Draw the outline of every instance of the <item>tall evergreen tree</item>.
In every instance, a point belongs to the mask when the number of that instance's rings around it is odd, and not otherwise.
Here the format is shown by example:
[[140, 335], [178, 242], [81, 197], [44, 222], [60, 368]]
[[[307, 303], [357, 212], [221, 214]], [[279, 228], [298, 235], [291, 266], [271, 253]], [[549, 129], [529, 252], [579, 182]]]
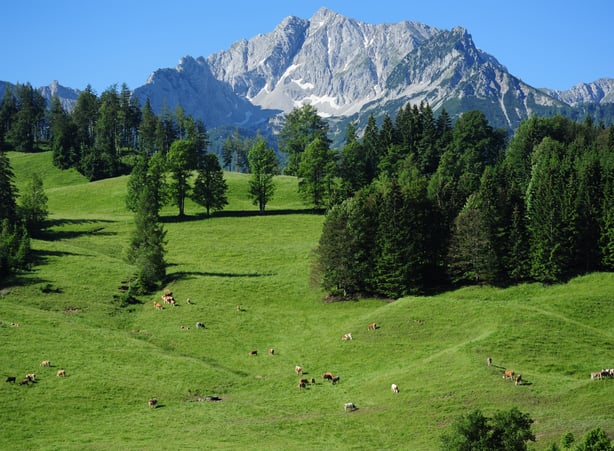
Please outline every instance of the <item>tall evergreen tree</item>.
[[492, 283], [496, 280], [497, 270], [497, 260], [487, 222], [479, 205], [477, 195], [471, 195], [464, 208], [455, 219], [448, 257], [451, 276], [453, 282], [462, 284], [467, 283], [471, 284], [484, 282]]
[[[74, 109], [72, 112], [73, 122], [76, 124], [78, 137], [78, 146], [81, 153], [93, 147], [95, 139], [95, 127], [98, 116], [99, 101], [97, 96], [89, 84], [84, 91], [80, 92]], [[81, 156], [80, 154], [77, 159], [80, 160]]]
[[160, 223], [156, 207], [156, 180], [149, 178], [140, 193], [135, 218], [135, 227], [128, 250], [127, 260], [136, 266], [136, 284], [139, 290], [144, 293], [149, 292], [157, 287], [164, 279], [166, 275], [165, 248], [165, 239], [166, 233]]
[[8, 157], [5, 152], [0, 151], [0, 219], [8, 219], [11, 224], [17, 221], [17, 205], [16, 200], [18, 192], [14, 182], [14, 173]]
[[51, 146], [53, 157], [53, 162], [55, 166], [61, 169], [66, 169], [76, 166], [78, 162], [77, 157], [78, 140], [77, 129], [70, 115], [64, 109], [58, 96], [54, 95], [51, 102], [50, 118], [51, 138]]
[[532, 175], [527, 192], [527, 212], [529, 220], [529, 230], [531, 234], [531, 274], [536, 280], [546, 282], [559, 282], [569, 275], [569, 270], [572, 260], [574, 245], [571, 227], [575, 224], [573, 205], [570, 201], [570, 197], [576, 198], [571, 189], [575, 184], [573, 180], [571, 166], [566, 149], [564, 145], [550, 138], [545, 138], [535, 150]]
[[18, 109], [16, 97], [15, 97], [13, 88], [8, 84], [5, 89], [1, 104], [0, 105], [0, 151], [5, 151], [7, 135], [11, 127]]
[[46, 106], [46, 102], [40, 93], [28, 83], [16, 86], [17, 110], [10, 128], [7, 134], [7, 138], [15, 150], [26, 152], [31, 152], [36, 150], [36, 146], [39, 136], [40, 126], [44, 116]]

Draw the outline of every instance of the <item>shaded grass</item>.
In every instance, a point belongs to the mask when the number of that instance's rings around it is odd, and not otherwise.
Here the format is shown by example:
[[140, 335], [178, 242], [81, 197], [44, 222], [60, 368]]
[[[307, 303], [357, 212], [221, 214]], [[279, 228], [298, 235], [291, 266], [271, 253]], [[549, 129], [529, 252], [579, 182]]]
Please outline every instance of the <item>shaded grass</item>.
[[[322, 303], [323, 293], [310, 285], [309, 267], [324, 218], [307, 212], [295, 193], [295, 179], [282, 177], [277, 199], [269, 207], [285, 214], [198, 216], [203, 210], [189, 205], [189, 221], [165, 221], [168, 240], [169, 284], [179, 304], [157, 312], [151, 304], [162, 292], [138, 298], [141, 303], [120, 308], [115, 294], [134, 270], [122, 259], [134, 222], [122, 203], [126, 177], [89, 184], [59, 184], [50, 170], [44, 185], [49, 186], [50, 226], [44, 239], [32, 241], [40, 264], [6, 288], [10, 292], [0, 300], [1, 376], [39, 373], [38, 382], [28, 388], [6, 383], [0, 386], [0, 449], [263, 449], [307, 448], [312, 449], [439, 449], [439, 437], [457, 416], [477, 407], [487, 414], [516, 406], [536, 420], [537, 449], [543, 449], [569, 430], [577, 436], [598, 425], [614, 436], [614, 414], [603, 405], [614, 393], [614, 381], [590, 381], [589, 372], [613, 365], [614, 275], [592, 274], [559, 286], [523, 285], [506, 289], [474, 287], [430, 297], [409, 297], [391, 303], [372, 299], [356, 302]], [[228, 173], [230, 211], [255, 211], [245, 196], [248, 176]], [[317, 384], [299, 391], [293, 369], [298, 363]], [[501, 378], [504, 367], [522, 373], [525, 385], [517, 387]], [[219, 403], [189, 401], [193, 392], [222, 397]], [[342, 377], [335, 387], [320, 378], [328, 370]], [[345, 415], [342, 407], [349, 400], [360, 408]], [[161, 407], [149, 410], [146, 401], [156, 395]], [[15, 164], [18, 182], [29, 166]], [[65, 368], [69, 377], [56, 378], [55, 370]], [[53, 368], [39, 368], [43, 359], [51, 359]], [[389, 390], [393, 381], [402, 388], [398, 395]], [[176, 210], [167, 206], [163, 215], [171, 219]], [[370, 321], [381, 325], [376, 331], [366, 331]], [[353, 341], [340, 340], [347, 331], [353, 334]], [[485, 366], [486, 356], [494, 358], [494, 367]], [[205, 323], [205, 329], [195, 328], [196, 320]], [[27, 157], [45, 159], [49, 155], [35, 154]], [[272, 357], [265, 352], [272, 346], [276, 352]], [[257, 348], [258, 356], [247, 354]]]

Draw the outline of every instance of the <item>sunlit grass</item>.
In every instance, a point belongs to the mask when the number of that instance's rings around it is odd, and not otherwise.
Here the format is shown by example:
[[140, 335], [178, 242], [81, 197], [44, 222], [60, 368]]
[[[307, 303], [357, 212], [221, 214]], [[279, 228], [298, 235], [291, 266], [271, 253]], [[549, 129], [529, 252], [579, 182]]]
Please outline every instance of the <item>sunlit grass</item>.
[[[292, 449], [439, 449], [439, 436], [457, 416], [478, 407], [488, 414], [515, 406], [536, 420], [537, 449], [543, 449], [570, 430], [578, 437], [597, 425], [614, 437], [614, 414], [605, 404], [614, 394], [614, 381], [590, 381], [589, 372], [614, 365], [614, 302], [614, 275], [592, 274], [555, 287], [530, 284], [505, 289], [474, 287], [430, 297], [411, 297], [392, 302], [371, 299], [358, 302], [323, 303], [323, 293], [310, 284], [309, 267], [324, 217], [312, 214], [296, 195], [296, 179], [280, 176], [278, 194], [262, 217], [246, 196], [248, 175], [227, 173], [230, 204], [223, 213], [204, 220], [202, 208], [189, 203], [186, 222], [175, 221], [176, 208], [167, 206], [162, 214], [167, 235], [168, 285], [180, 304], [157, 312], [151, 304], [162, 292], [140, 297], [140, 304], [120, 308], [117, 296], [133, 270], [123, 258], [134, 220], [123, 204], [127, 177], [90, 183], [77, 178], [63, 185], [47, 154], [12, 155], [18, 186], [31, 168], [39, 167], [48, 190], [51, 226], [43, 238], [32, 242], [39, 264], [4, 289], [10, 292], [0, 300], [1, 376], [38, 373], [38, 382], [28, 388], [0, 381], [0, 449]], [[300, 391], [294, 368], [298, 363], [317, 384]], [[525, 385], [517, 387], [501, 378], [503, 367], [522, 373]], [[220, 396], [222, 402], [193, 402], [190, 393]], [[335, 387], [320, 378], [326, 370], [342, 378]], [[343, 403], [351, 400], [360, 408], [345, 415]], [[161, 403], [158, 409], [148, 409], [147, 400], [155, 395]], [[44, 358], [52, 361], [52, 369], [38, 366]], [[66, 379], [54, 376], [60, 367], [68, 372]], [[381, 325], [375, 332], [366, 330], [370, 321]], [[394, 381], [402, 391], [395, 395], [389, 388]], [[353, 341], [340, 340], [347, 331], [353, 334]], [[495, 359], [492, 367], [485, 366], [488, 355]], [[195, 328], [197, 320], [206, 324], [204, 329]]]

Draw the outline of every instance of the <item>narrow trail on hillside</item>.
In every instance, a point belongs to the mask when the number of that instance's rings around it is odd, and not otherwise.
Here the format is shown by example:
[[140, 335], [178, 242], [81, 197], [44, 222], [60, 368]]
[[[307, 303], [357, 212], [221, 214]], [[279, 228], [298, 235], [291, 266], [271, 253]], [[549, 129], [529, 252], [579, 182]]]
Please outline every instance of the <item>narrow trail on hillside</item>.
[[533, 306], [522, 305], [518, 305], [519, 308], [529, 311], [535, 312], [548, 317], [555, 318], [559, 320], [582, 328], [591, 332], [608, 338], [609, 339], [614, 339], [614, 329], [607, 329], [595, 327], [576, 320], [570, 318], [558, 313]]

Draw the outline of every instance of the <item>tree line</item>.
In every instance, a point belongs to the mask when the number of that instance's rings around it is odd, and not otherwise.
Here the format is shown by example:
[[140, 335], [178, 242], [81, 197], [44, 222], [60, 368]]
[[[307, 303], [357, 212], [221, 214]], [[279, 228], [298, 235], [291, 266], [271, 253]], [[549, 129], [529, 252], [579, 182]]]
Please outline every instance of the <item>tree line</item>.
[[614, 269], [614, 127], [593, 124], [589, 117], [582, 124], [559, 116], [525, 120], [509, 141], [502, 130], [493, 129], [479, 110], [465, 113], [452, 125], [445, 111], [435, 118], [427, 104], [402, 107], [394, 121], [386, 116], [379, 128], [371, 118], [361, 140], [354, 139], [351, 128], [346, 145], [337, 155], [337, 201], [330, 204], [319, 243], [314, 272], [328, 293], [348, 296], [362, 293], [396, 298], [456, 284], [489, 284], [504, 285], [527, 281], [555, 283], [585, 272]]
[[[298, 177], [298, 190], [308, 205], [327, 213], [313, 271], [327, 292], [344, 295], [375, 294], [394, 298], [454, 284], [490, 283], [503, 285], [525, 281], [558, 282], [583, 272], [614, 269], [614, 127], [594, 124], [588, 116], [582, 124], [563, 117], [532, 118], [523, 122], [510, 140], [505, 130], [494, 129], [479, 110], [466, 112], [454, 124], [444, 109], [436, 116], [428, 104], [402, 106], [394, 118], [386, 114], [379, 123], [371, 114], [361, 137], [351, 122], [347, 128], [343, 147], [332, 150], [328, 124], [312, 105], [305, 105], [285, 115], [276, 151], [259, 135], [254, 138], [228, 137], [220, 154], [225, 168], [251, 172], [248, 195], [263, 214], [275, 191], [274, 176], [281, 172]], [[0, 107], [0, 145], [28, 151], [44, 138], [50, 143], [54, 164], [61, 168], [74, 167], [91, 180], [130, 173], [127, 206], [133, 211], [139, 211], [139, 196], [146, 183], [155, 183], [155, 211], [168, 202], [176, 204], [180, 218], [185, 215], [185, 200], [190, 197], [210, 213], [226, 206], [224, 177], [216, 155], [207, 153], [208, 135], [204, 124], [177, 107], [172, 113], [166, 106], [156, 116], [148, 101], [141, 108], [124, 83], [120, 91], [113, 85], [98, 97], [89, 86], [79, 95], [74, 109], [68, 113], [55, 96], [46, 114], [33, 88], [26, 84], [7, 91]]]

